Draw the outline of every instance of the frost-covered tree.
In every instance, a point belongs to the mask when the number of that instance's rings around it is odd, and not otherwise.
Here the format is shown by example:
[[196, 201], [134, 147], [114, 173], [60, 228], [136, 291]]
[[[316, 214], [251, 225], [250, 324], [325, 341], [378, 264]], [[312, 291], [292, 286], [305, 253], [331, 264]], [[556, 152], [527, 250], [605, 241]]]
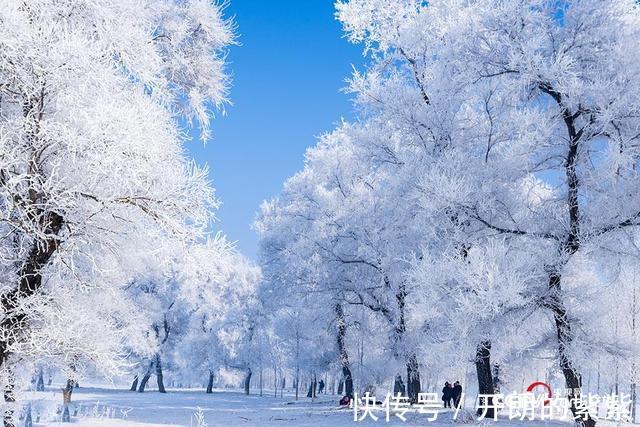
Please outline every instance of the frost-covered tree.
[[[420, 246], [421, 233], [412, 217], [411, 186], [401, 182], [405, 176], [396, 174], [401, 165], [390, 147], [398, 142], [383, 124], [373, 122], [366, 126], [345, 125], [323, 138], [317, 146], [307, 152], [305, 169], [287, 181], [280, 197], [263, 205], [257, 227], [261, 235], [262, 263], [267, 281], [287, 296], [277, 299], [298, 304], [304, 301], [317, 307], [333, 325], [338, 358], [342, 361], [343, 377], [352, 378], [349, 354], [350, 343], [346, 339], [351, 308], [365, 307], [369, 315], [382, 319], [382, 334], [387, 341], [388, 357], [398, 362], [393, 369], [405, 364], [410, 397], [416, 400], [420, 385], [416, 348], [412, 338], [416, 323], [410, 321], [406, 308], [412, 292], [411, 283], [407, 281], [404, 273], [409, 266], [410, 254]], [[389, 372], [389, 378], [396, 378], [401, 371]], [[300, 299], [300, 295], [314, 294], [312, 299]], [[347, 395], [352, 393], [347, 383]]]
[[[354, 89], [370, 110], [396, 112], [399, 126], [412, 129], [432, 154], [431, 169], [416, 177], [425, 194], [425, 202], [454, 217], [469, 236], [483, 240], [496, 234], [523, 248], [528, 247], [546, 273], [545, 285], [538, 283], [529, 291], [537, 295], [538, 305], [551, 313], [557, 359], [568, 389], [577, 390], [582, 384], [580, 364], [589, 356], [579, 350], [593, 338], [576, 325], [597, 321], [597, 306], [581, 306], [602, 282], [578, 275], [574, 266], [594, 251], [626, 239], [625, 231], [638, 225], [638, 198], [631, 189], [637, 185], [638, 67], [632, 59], [638, 48], [637, 26], [639, 11], [635, 1], [519, 1], [473, 2], [453, 1], [430, 4], [414, 1], [379, 2], [371, 0], [355, 0], [339, 4], [339, 15], [353, 41], [363, 41], [376, 55], [372, 69], [354, 79]], [[610, 257], [591, 257], [593, 264], [606, 266]]]
[[238, 252], [221, 234], [201, 244], [195, 245], [187, 251], [184, 272], [181, 276], [182, 284], [179, 297], [186, 308], [188, 317], [185, 323], [186, 333], [181, 344], [174, 349], [174, 358], [183, 378], [190, 379], [206, 379], [207, 393], [211, 393], [218, 374], [225, 370], [234, 368], [239, 359], [245, 357], [243, 344], [247, 338], [249, 324], [253, 324], [253, 310], [256, 305], [256, 291], [261, 280], [261, 270]]
[[[262, 235], [264, 276], [274, 286], [323, 295], [323, 305], [334, 299], [347, 307], [357, 304], [392, 320], [403, 337], [429, 338], [422, 346], [395, 346], [425, 358], [424, 366], [437, 366], [437, 348], [453, 344], [476, 364], [480, 393], [493, 391], [493, 363], [522, 363], [525, 358], [553, 355], [570, 397], [576, 397], [595, 353], [603, 358], [620, 357], [633, 348], [633, 342], [616, 333], [610, 341], [596, 331], [603, 320], [618, 326], [624, 319], [603, 309], [613, 303], [610, 284], [615, 284], [615, 292], [628, 292], [624, 281], [611, 279], [619, 261], [632, 252], [635, 229], [640, 223], [640, 201], [636, 195], [638, 151], [638, 65], [632, 60], [638, 48], [638, 7], [633, 0], [592, 1], [449, 1], [432, 3], [414, 0], [354, 0], [338, 2], [338, 16], [352, 41], [363, 43], [371, 61], [364, 72], [355, 73], [350, 86], [361, 114], [360, 125], [344, 125], [309, 152], [304, 170], [287, 181], [281, 197], [263, 206], [258, 228]], [[513, 333], [514, 326], [531, 323], [526, 332]], [[433, 308], [436, 297], [443, 307]]]
[[174, 349], [179, 345], [186, 331], [186, 327], [189, 317], [189, 307], [180, 296], [182, 285], [181, 275], [185, 266], [182, 262], [182, 254], [188, 248], [157, 244], [156, 249], [144, 254], [136, 260], [138, 265], [129, 269], [132, 273], [125, 289], [128, 296], [144, 318], [145, 328], [144, 333], [145, 339], [152, 343], [152, 351], [145, 351], [138, 353], [141, 375], [136, 375], [130, 389], [144, 392], [150, 377], [155, 374], [159, 391], [164, 394], [163, 369], [168, 363]]
[[[74, 287], [106, 287], [106, 293], [116, 281], [104, 280], [105, 266], [97, 254], [110, 254], [112, 266], [124, 255], [118, 248], [137, 236], [152, 235], [186, 239], [197, 237], [207, 226], [216, 203], [204, 172], [187, 160], [182, 147], [183, 135], [176, 119], [195, 120], [207, 138], [211, 107], [221, 106], [226, 100], [227, 79], [223, 69], [224, 47], [233, 40], [231, 25], [223, 19], [221, 7], [204, 0], [172, 1], [168, 0], [130, 1], [37, 1], [4, 3], [0, 12], [0, 226], [3, 237], [0, 249], [0, 273], [3, 285], [0, 297], [0, 369], [9, 374], [17, 360], [37, 356], [41, 345], [30, 341], [47, 332], [47, 313], [37, 309], [51, 310], [59, 302], [43, 303], [57, 296], [73, 294]], [[85, 348], [60, 348], [68, 356], [93, 350]], [[5, 396], [12, 400], [11, 384], [8, 380]], [[114, 300], [100, 299], [101, 306]], [[98, 299], [100, 292], [88, 292]], [[26, 347], [37, 351], [25, 354]]]

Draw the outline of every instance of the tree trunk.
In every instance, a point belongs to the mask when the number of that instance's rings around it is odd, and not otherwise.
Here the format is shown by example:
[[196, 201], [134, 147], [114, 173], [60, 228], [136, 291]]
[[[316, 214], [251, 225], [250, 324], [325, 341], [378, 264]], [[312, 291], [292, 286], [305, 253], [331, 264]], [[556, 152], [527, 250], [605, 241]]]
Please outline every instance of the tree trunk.
[[214, 374], [212, 370], [210, 370], [209, 373], [208, 383], [207, 385], [206, 392], [207, 394], [211, 394], [213, 391], [214, 378]]
[[[491, 342], [489, 341], [482, 341], [477, 347], [476, 358], [475, 362], [476, 366], [479, 390], [478, 391], [479, 395], [491, 395], [495, 394], [490, 358]], [[491, 397], [479, 397], [479, 403], [488, 408], [485, 413], [485, 418], [492, 418], [496, 415], [494, 409], [490, 407], [493, 405], [493, 401]], [[483, 413], [483, 409], [478, 409], [478, 415]]]
[[346, 350], [345, 341], [347, 326], [342, 304], [338, 303], [335, 305], [335, 309], [337, 328], [337, 341], [338, 353], [340, 358], [340, 362], [342, 366], [342, 373], [344, 384], [344, 394], [351, 399], [353, 398], [353, 381], [348, 354]]
[[139, 379], [138, 375], [135, 375], [134, 379], [130, 388], [130, 391], [136, 391], [138, 386], [138, 379]]
[[298, 335], [296, 335], [296, 362], [295, 383], [295, 400], [297, 401], [299, 398], [299, 386], [300, 374], [299, 353], [299, 346], [300, 340]]
[[277, 367], [278, 366], [274, 365], [274, 398], [277, 398], [278, 383], [277, 372]]
[[29, 403], [26, 408], [26, 412], [25, 417], [24, 427], [33, 427], [32, 412], [32, 407], [31, 403]]
[[[571, 257], [579, 251], [581, 244], [581, 219], [579, 195], [580, 191], [580, 182], [578, 174], [578, 165], [579, 147], [583, 133], [576, 125], [577, 115], [565, 104], [562, 93], [546, 82], [538, 85], [539, 89], [550, 96], [557, 104], [561, 111], [563, 123], [566, 127], [569, 143], [568, 150], [564, 162], [564, 168], [567, 186], [568, 233], [559, 250], [560, 262], [549, 275], [548, 288], [550, 293], [549, 300], [546, 305], [553, 313], [557, 336], [559, 362], [565, 379], [565, 385], [568, 391], [568, 398], [571, 402], [580, 397], [581, 389], [581, 376], [571, 362], [569, 351], [573, 338], [572, 326], [563, 299], [561, 281], [561, 271]], [[579, 418], [575, 421], [586, 427], [592, 427], [596, 424], [594, 419], [587, 413], [585, 419], [578, 412], [576, 407], [572, 404], [571, 409], [573, 414]]]
[[149, 366], [142, 379], [140, 382], [138, 390], [139, 394], [140, 393], [144, 392], [147, 384], [151, 376], [152, 370], [153, 370], [154, 362], [152, 361]]
[[[46, 266], [59, 245], [58, 235], [63, 225], [64, 221], [62, 217], [54, 212], [43, 213], [37, 208], [32, 215], [43, 216], [36, 218], [30, 218], [46, 224], [45, 231], [49, 238], [45, 241], [35, 241], [19, 273], [19, 279], [16, 288], [0, 296], [0, 311], [4, 315], [0, 325], [0, 330], [9, 331], [5, 338], [0, 340], [0, 368], [2, 368], [9, 356], [8, 349], [12, 343], [11, 339], [19, 335], [16, 331], [27, 325], [26, 318], [27, 314], [21, 306], [23, 300], [35, 294], [40, 290], [42, 283], [41, 269]], [[31, 202], [36, 203], [37, 199]]]
[[[551, 302], [549, 306], [553, 312], [557, 335], [558, 345], [558, 352], [560, 364], [565, 380], [565, 384], [567, 391], [567, 398], [573, 403], [580, 397], [582, 384], [581, 377], [574, 367], [569, 357], [568, 350], [573, 339], [573, 334], [567, 312], [559, 294], [561, 290], [561, 275], [553, 271], [549, 277], [549, 287], [552, 293]], [[587, 412], [586, 416], [580, 415], [577, 408], [572, 403], [571, 408], [572, 413], [579, 418], [575, 421], [580, 425], [587, 427], [593, 427], [597, 423]]]
[[247, 368], [247, 369], [244, 381], [244, 391], [245, 395], [249, 395], [250, 393], [250, 384], [252, 373], [251, 368]]
[[493, 385], [495, 393], [499, 393], [500, 391], [500, 365], [498, 364], [494, 364], [492, 374], [493, 372]]
[[156, 374], [158, 390], [161, 393], [166, 393], [166, 392], [163, 380], [163, 373], [162, 369], [161, 358], [159, 354], [156, 354]]
[[395, 397], [399, 394], [402, 396], [406, 396], [406, 388], [402, 378], [402, 375], [399, 374], [395, 376], [393, 392]]
[[[632, 383], [630, 387], [631, 411], [631, 421], [635, 424], [637, 420], [637, 386], [636, 382], [638, 373], [636, 363], [632, 363], [631, 376]], [[635, 339], [636, 335], [636, 317], [638, 309], [636, 289], [634, 282], [634, 286], [632, 300], [632, 307], [631, 311], [632, 319], [632, 335]]]
[[317, 381], [316, 376], [317, 375], [313, 374], [309, 387], [308, 392], [306, 397], [314, 399], [316, 396]]
[[[22, 198], [25, 208], [26, 216], [25, 220], [41, 225], [42, 235], [48, 237], [44, 240], [35, 238], [26, 258], [19, 271], [16, 287], [0, 295], [0, 312], [3, 316], [0, 326], [0, 330], [5, 331], [0, 342], [0, 369], [3, 368], [9, 356], [9, 348], [20, 332], [28, 323], [26, 318], [28, 314], [22, 306], [23, 301], [39, 292], [42, 284], [41, 270], [46, 266], [57, 249], [60, 242], [58, 236], [64, 223], [64, 217], [53, 211], [43, 211], [41, 207], [47, 204], [39, 191], [31, 187], [27, 189], [27, 197]], [[25, 132], [27, 145], [33, 146], [39, 136], [38, 132], [44, 112], [45, 96], [45, 89], [43, 85], [40, 89], [40, 96], [30, 97], [23, 105], [23, 114], [25, 119]], [[8, 391], [5, 387], [5, 401], [7, 401], [7, 391], [14, 397], [13, 383]], [[33, 178], [47, 181], [46, 175]]]
[[37, 379], [36, 384], [36, 391], [43, 391], [45, 390], [43, 374], [43, 368], [41, 367], [39, 367]]
[[410, 402], [414, 403], [418, 403], [418, 395], [421, 391], [420, 376], [417, 358], [415, 354], [412, 354], [407, 362], [406, 369], [407, 367], [407, 396]]
[[631, 409], [630, 407], [631, 422], [636, 425], [637, 411], [637, 386], [635, 382], [631, 384], [630, 391]]
[[350, 399], [353, 398], [354, 391], [353, 386], [353, 381], [350, 368], [347, 366], [343, 366], [342, 371], [343, 375], [344, 387], [344, 395], [350, 398]]
[[[408, 355], [402, 351], [406, 358], [407, 381], [406, 385], [408, 398], [411, 403], [417, 403], [418, 399], [418, 395], [421, 391], [419, 368], [416, 354], [411, 351]], [[395, 327], [396, 357], [402, 355], [396, 350], [399, 345], [401, 349], [406, 331], [406, 319], [405, 312], [407, 293], [405, 282], [401, 282], [396, 296], [396, 300], [398, 308], [398, 322]]]
[[339, 380], [338, 387], [338, 395], [342, 395], [343, 394], [344, 386], [344, 370], [341, 379]]
[[[57, 236], [61, 229], [64, 222], [63, 218], [55, 212], [42, 213], [37, 208], [34, 215], [43, 215], [38, 220], [46, 224], [45, 230], [47, 235], [52, 236], [43, 242], [35, 242], [29, 253], [19, 274], [20, 278], [16, 288], [0, 296], [0, 311], [5, 315], [0, 325], [0, 329], [11, 332], [8, 336], [0, 341], [0, 368], [3, 368], [9, 356], [8, 348], [12, 344], [11, 337], [18, 336], [17, 331], [25, 325], [26, 314], [20, 306], [22, 300], [35, 294], [40, 290], [42, 283], [41, 269], [47, 264], [58, 247], [59, 243]], [[13, 418], [14, 412], [11, 406], [15, 399], [13, 376], [9, 374], [4, 390], [4, 402], [10, 405], [5, 411], [3, 419], [5, 427], [15, 427]]]
[[66, 387], [62, 389], [63, 397], [63, 403], [62, 422], [71, 422], [69, 407], [74, 386], [74, 380], [68, 379], [66, 383]]
[[283, 398], [283, 392], [285, 388], [286, 384], [286, 378], [282, 373], [282, 368], [281, 370], [282, 380], [281, 384], [280, 393], [280, 397]]

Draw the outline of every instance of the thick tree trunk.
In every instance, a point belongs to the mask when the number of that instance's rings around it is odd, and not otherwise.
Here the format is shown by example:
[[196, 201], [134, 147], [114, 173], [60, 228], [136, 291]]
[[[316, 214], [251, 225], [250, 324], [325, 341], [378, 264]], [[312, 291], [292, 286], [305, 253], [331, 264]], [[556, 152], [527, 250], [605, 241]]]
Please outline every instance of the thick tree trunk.
[[[26, 197], [22, 199], [25, 206], [26, 215], [28, 220], [39, 224], [42, 228], [42, 234], [48, 236], [46, 240], [35, 240], [19, 272], [16, 287], [0, 295], [0, 311], [3, 315], [0, 327], [5, 333], [0, 341], [0, 369], [6, 369], [9, 373], [7, 383], [4, 389], [4, 395], [5, 403], [12, 404], [15, 400], [13, 375], [5, 366], [10, 355], [8, 350], [13, 342], [27, 324], [26, 319], [27, 313], [22, 306], [23, 301], [39, 292], [42, 285], [42, 278], [41, 271], [49, 262], [59, 245], [59, 234], [64, 223], [63, 217], [57, 213], [52, 211], [44, 212], [39, 207], [45, 204], [39, 192], [30, 188]], [[27, 124], [26, 129], [27, 143], [33, 143], [37, 136], [38, 121], [42, 120], [44, 109], [44, 87], [41, 87], [40, 96], [29, 100], [24, 105], [23, 109]], [[13, 410], [10, 405], [6, 410], [3, 418], [5, 427], [14, 427]]]
[[63, 403], [62, 422], [71, 422], [70, 410], [69, 407], [74, 386], [74, 381], [68, 378], [65, 388], [62, 389], [63, 399]]
[[[17, 288], [0, 296], [0, 306], [5, 318], [0, 323], [0, 329], [13, 332], [22, 327], [26, 314], [19, 307], [21, 300], [35, 294], [40, 289], [42, 282], [41, 269], [46, 265], [58, 246], [58, 240], [54, 238], [47, 240], [44, 245], [34, 245], [20, 273], [20, 278]], [[44, 217], [50, 219], [48, 230], [51, 234], [58, 235], [63, 223], [62, 217], [54, 213], [50, 213]], [[15, 402], [14, 384], [12, 375], [9, 375], [4, 391], [4, 397], [5, 403], [11, 404]], [[0, 368], [4, 367], [9, 355], [8, 348], [11, 343], [7, 337], [0, 341]], [[15, 427], [13, 408], [5, 409], [4, 422], [4, 427]], [[14, 333], [9, 336], [18, 335]]]
[[407, 367], [407, 396], [412, 403], [418, 403], [418, 395], [421, 391], [420, 375], [418, 365], [416, 354], [412, 354], [407, 362], [406, 369]]
[[251, 368], [247, 368], [247, 369], [244, 381], [244, 391], [245, 395], [249, 395], [250, 393], [250, 382], [251, 380], [252, 372]]
[[[4, 313], [0, 326], [0, 330], [5, 331], [0, 342], [0, 368], [3, 368], [9, 356], [8, 350], [14, 339], [20, 335], [20, 330], [25, 327], [27, 314], [22, 306], [22, 301], [36, 294], [40, 290], [42, 283], [41, 269], [46, 266], [59, 245], [59, 234], [64, 223], [63, 217], [58, 213], [41, 209], [47, 202], [39, 191], [31, 187], [27, 191], [24, 197], [20, 197], [26, 216], [26, 220], [39, 225], [43, 235], [48, 237], [43, 241], [36, 238], [19, 272], [16, 287], [0, 295], [0, 313]], [[26, 139], [26, 145], [33, 149], [39, 137], [40, 122], [43, 118], [45, 105], [45, 89], [44, 85], [40, 87], [39, 94], [28, 97], [23, 103], [24, 127]], [[35, 175], [30, 179], [46, 181], [47, 177], [38, 168], [37, 164], [33, 163]], [[5, 174], [3, 170], [3, 179]]]
[[[492, 369], [490, 359], [491, 341], [482, 341], [477, 347], [476, 358], [475, 362], [476, 366], [479, 391], [478, 391], [479, 395], [491, 395], [495, 394], [493, 378], [492, 377]], [[493, 399], [490, 397], [479, 397], [479, 403], [489, 409], [485, 410], [478, 408], [478, 416], [484, 412], [486, 418], [492, 418], [496, 415], [494, 410], [490, 407], [493, 405]]]
[[139, 393], [145, 392], [146, 386], [151, 376], [154, 365], [154, 362], [151, 362], [141, 381], [140, 382], [138, 390]]
[[134, 379], [130, 388], [130, 391], [134, 391], [135, 392], [137, 390], [139, 377], [137, 376], [139, 375], [135, 375]]
[[149, 372], [147, 373], [145, 373], [145, 374], [140, 382], [138, 390], [139, 393], [143, 393], [145, 391], [146, 387], [147, 384], [151, 376], [151, 373]]
[[337, 328], [337, 342], [338, 352], [342, 369], [342, 373], [344, 384], [344, 394], [351, 399], [353, 398], [353, 382], [349, 359], [346, 349], [345, 341], [347, 326], [342, 304], [338, 303], [335, 305], [335, 309]]
[[[406, 381], [407, 395], [410, 402], [417, 403], [418, 399], [418, 395], [421, 391], [419, 367], [416, 354], [411, 352], [407, 354], [404, 354], [406, 358], [407, 382]], [[399, 287], [398, 291], [396, 295], [396, 300], [399, 314], [397, 323], [395, 327], [395, 334], [396, 346], [402, 347], [402, 343], [406, 332], [406, 302], [407, 294], [406, 285], [403, 281]], [[396, 357], [401, 356], [396, 351]]]
[[[61, 229], [64, 222], [62, 217], [54, 212], [43, 213], [38, 211], [34, 215], [43, 216], [34, 219], [46, 224], [45, 231], [51, 237], [43, 242], [35, 242], [28, 255], [22, 268], [19, 273], [19, 280], [16, 288], [0, 296], [0, 311], [4, 316], [0, 324], [0, 330], [11, 332], [6, 337], [0, 340], [0, 368], [2, 368], [9, 356], [8, 349], [11, 344], [11, 338], [19, 335], [18, 330], [24, 327], [27, 314], [21, 306], [23, 300], [35, 294], [40, 290], [42, 283], [41, 269], [47, 264], [58, 247], [59, 243], [57, 236]], [[37, 202], [36, 196], [34, 196], [33, 204]]]
[[353, 384], [353, 380], [350, 368], [347, 366], [343, 366], [342, 370], [344, 385], [344, 395], [350, 398], [350, 399], [353, 398], [354, 391]]
[[[554, 272], [549, 275], [549, 287], [551, 291], [551, 302], [549, 306], [553, 312], [557, 335], [558, 345], [558, 354], [561, 368], [565, 381], [565, 385], [568, 393], [567, 398], [572, 402], [579, 398], [581, 394], [582, 381], [580, 375], [574, 367], [569, 357], [568, 350], [573, 339], [573, 334], [567, 312], [563, 303], [559, 295], [561, 290], [561, 277], [559, 273]], [[586, 427], [592, 427], [596, 424], [594, 419], [588, 413], [585, 415], [579, 415], [578, 409], [572, 404], [571, 409], [572, 413], [578, 418], [576, 422]]]
[[207, 394], [211, 394], [213, 391], [214, 377], [214, 373], [210, 369], [209, 374], [208, 382], [207, 386], [206, 391]]
[[156, 354], [156, 374], [158, 390], [161, 393], [166, 393], [166, 392], [163, 380], [163, 373], [162, 369], [161, 358], [159, 354]]

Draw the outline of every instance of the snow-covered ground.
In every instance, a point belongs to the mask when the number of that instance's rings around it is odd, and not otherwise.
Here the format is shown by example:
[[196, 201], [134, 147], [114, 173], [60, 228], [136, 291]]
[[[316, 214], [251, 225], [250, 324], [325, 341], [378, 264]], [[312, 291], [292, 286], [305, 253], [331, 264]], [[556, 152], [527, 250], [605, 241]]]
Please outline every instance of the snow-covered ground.
[[[131, 392], [125, 389], [115, 389], [92, 387], [82, 387], [74, 390], [72, 407], [73, 425], [82, 426], [146, 427], [153, 426], [246, 426], [250, 427], [283, 425], [300, 427], [321, 426], [371, 426], [375, 425], [404, 426], [428, 425], [438, 427], [452, 424], [452, 412], [442, 412], [436, 422], [427, 422], [428, 415], [413, 413], [406, 414], [406, 423], [396, 418], [386, 422], [383, 415], [376, 423], [370, 419], [354, 423], [352, 410], [337, 407], [337, 396], [322, 396], [313, 401], [304, 397], [297, 401], [291, 395], [275, 398], [271, 396], [244, 395], [240, 391], [218, 390], [208, 395], [201, 390], [169, 390], [165, 395], [152, 391], [143, 393]], [[70, 425], [60, 423], [59, 408], [62, 401], [61, 390], [51, 388], [44, 392], [31, 394], [34, 426], [55, 426]], [[528, 426], [571, 427], [571, 423], [558, 421], [554, 422], [527, 421], [523, 422], [500, 420], [497, 424], [503, 426]], [[620, 425], [612, 422], [600, 421], [597, 426], [610, 427]], [[494, 421], [470, 422], [470, 424], [493, 425]], [[197, 423], [198, 414], [204, 417], [205, 424]]]

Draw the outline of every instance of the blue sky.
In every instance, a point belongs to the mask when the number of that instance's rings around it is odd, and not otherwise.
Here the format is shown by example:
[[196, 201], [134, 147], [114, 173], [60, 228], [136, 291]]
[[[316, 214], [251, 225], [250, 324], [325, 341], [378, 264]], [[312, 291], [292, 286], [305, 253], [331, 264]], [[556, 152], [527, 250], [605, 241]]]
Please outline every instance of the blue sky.
[[250, 227], [261, 202], [278, 194], [284, 180], [302, 167], [305, 149], [315, 143], [316, 137], [334, 128], [341, 118], [352, 119], [352, 106], [348, 95], [340, 92], [352, 70], [352, 64], [359, 67], [364, 63], [361, 47], [353, 45], [343, 38], [340, 24], [335, 20], [333, 0], [231, 0], [226, 14], [235, 17], [241, 46], [231, 47], [228, 58], [233, 81], [231, 92], [232, 105], [227, 107], [227, 116], [217, 116], [213, 124], [213, 137], [205, 146], [197, 138], [188, 145], [189, 152], [199, 164], [207, 163], [210, 168], [211, 178], [223, 205], [218, 213], [219, 221], [218, 226], [233, 240], [237, 240], [239, 249], [254, 260], [257, 255], [257, 237]]

